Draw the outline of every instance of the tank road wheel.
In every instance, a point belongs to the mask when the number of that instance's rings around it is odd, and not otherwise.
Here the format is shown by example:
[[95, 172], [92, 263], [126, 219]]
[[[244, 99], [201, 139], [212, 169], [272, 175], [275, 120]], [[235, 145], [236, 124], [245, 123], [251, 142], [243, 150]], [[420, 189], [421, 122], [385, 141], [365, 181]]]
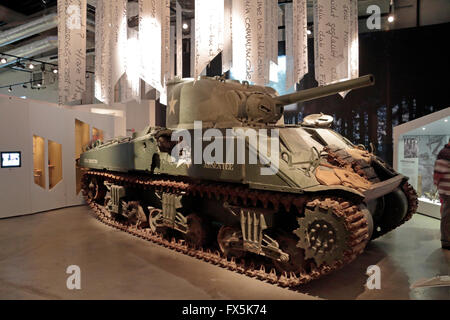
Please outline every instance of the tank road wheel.
[[359, 207], [348, 202], [342, 202], [329, 198], [323, 199], [316, 199], [307, 203], [305, 210], [305, 216], [297, 219], [300, 227], [293, 231], [300, 239], [297, 245], [305, 250], [305, 259], [313, 259], [318, 267], [324, 263], [332, 265], [334, 261], [345, 258], [345, 252], [360, 253], [365, 246], [368, 240], [368, 231], [367, 222]]
[[135, 225], [139, 227], [145, 227], [147, 224], [147, 218], [143, 208], [142, 207], [138, 201], [131, 201], [126, 204], [126, 208], [124, 208], [125, 215], [126, 215], [130, 224]]
[[202, 218], [196, 214], [189, 214], [186, 218], [188, 228], [186, 233], [184, 235], [186, 242], [196, 247], [202, 247], [206, 242], [208, 233], [207, 231], [207, 227]]
[[103, 202], [103, 200], [106, 194], [106, 187], [102, 184], [100, 184], [101, 180], [99, 181], [97, 178], [93, 177], [92, 178], [88, 180], [86, 193], [88, 198], [92, 201], [101, 202]]
[[289, 255], [289, 261], [285, 262], [274, 260], [273, 261], [276, 268], [279, 272], [292, 272], [297, 273], [305, 270], [305, 257], [304, 250], [298, 247], [297, 248], [298, 239], [297, 237], [283, 234], [276, 237], [278, 243], [281, 250]]
[[168, 229], [168, 228], [163, 225], [163, 220], [162, 222], [163, 214], [162, 209], [158, 209], [154, 208], [153, 209], [149, 208], [150, 209], [148, 221], [149, 226], [152, 232], [162, 234], [163, 236], [167, 233]]
[[241, 258], [245, 253], [243, 249], [243, 240], [242, 233], [240, 228], [227, 226], [222, 226], [218, 232], [217, 241], [220, 249], [224, 254], [228, 256], [232, 256], [237, 258]]

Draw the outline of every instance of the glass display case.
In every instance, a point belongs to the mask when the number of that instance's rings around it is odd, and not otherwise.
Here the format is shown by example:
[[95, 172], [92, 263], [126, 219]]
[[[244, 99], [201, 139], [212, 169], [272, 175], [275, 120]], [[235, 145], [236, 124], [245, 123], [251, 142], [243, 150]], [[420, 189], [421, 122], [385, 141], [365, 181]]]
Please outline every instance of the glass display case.
[[419, 203], [418, 212], [424, 214], [440, 219], [440, 202], [436, 187], [433, 182], [434, 165], [439, 151], [449, 142], [450, 136], [450, 107], [403, 124], [398, 126], [394, 127], [394, 168], [404, 175], [409, 177], [409, 182], [413, 185], [417, 192], [419, 197]]

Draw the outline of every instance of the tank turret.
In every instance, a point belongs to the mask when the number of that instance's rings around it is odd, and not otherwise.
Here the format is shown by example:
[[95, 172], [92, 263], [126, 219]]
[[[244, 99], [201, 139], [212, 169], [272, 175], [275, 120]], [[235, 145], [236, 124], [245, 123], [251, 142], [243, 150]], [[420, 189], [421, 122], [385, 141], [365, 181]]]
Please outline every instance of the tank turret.
[[349, 90], [374, 85], [374, 79], [372, 75], [367, 75], [362, 77], [285, 95], [279, 97], [275, 90], [269, 87], [251, 85], [247, 82], [241, 82], [233, 80], [226, 80], [218, 77], [214, 78], [203, 77], [199, 80], [187, 79], [174, 81], [168, 84], [168, 101], [167, 124], [168, 128], [192, 128], [194, 121], [203, 121], [203, 126], [221, 128], [246, 124], [258, 125], [265, 124], [275, 124], [282, 117], [285, 105], [316, 99]]

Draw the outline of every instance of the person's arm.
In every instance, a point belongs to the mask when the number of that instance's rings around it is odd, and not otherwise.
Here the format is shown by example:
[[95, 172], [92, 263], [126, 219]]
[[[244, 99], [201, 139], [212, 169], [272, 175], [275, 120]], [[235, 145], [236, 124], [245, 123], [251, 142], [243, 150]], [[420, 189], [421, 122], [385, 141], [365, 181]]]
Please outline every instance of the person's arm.
[[449, 168], [449, 161], [447, 160], [441, 159], [437, 159], [435, 165], [434, 170], [433, 181], [434, 179], [434, 184], [438, 187], [440, 181], [444, 175], [449, 173], [450, 169]]

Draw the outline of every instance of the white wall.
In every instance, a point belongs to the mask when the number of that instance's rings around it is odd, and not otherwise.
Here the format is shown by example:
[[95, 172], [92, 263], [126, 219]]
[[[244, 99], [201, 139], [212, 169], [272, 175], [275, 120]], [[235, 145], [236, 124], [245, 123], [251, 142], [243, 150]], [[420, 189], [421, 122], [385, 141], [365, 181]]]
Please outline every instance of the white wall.
[[155, 127], [155, 119], [156, 113], [154, 100], [141, 100], [140, 102], [132, 101], [125, 103], [115, 103], [110, 105], [100, 104], [94, 104], [82, 105], [71, 107], [76, 110], [80, 110], [97, 113], [109, 114], [113, 114], [116, 116], [115, 129], [116, 136], [131, 136], [133, 131], [140, 131], [150, 125]]
[[[76, 193], [75, 144], [75, 118], [90, 125], [90, 135], [92, 135], [92, 126], [103, 130], [105, 139], [115, 137], [115, 117], [108, 115], [103, 115], [66, 108], [61, 108], [54, 104], [0, 95], [0, 151], [22, 151], [22, 166], [18, 168], [0, 168], [0, 218], [38, 212], [83, 203], [81, 195]], [[48, 139], [62, 144], [63, 164], [63, 175], [62, 179], [53, 189], [49, 190], [48, 185], [48, 171], [46, 167], [46, 188], [44, 189], [34, 183], [33, 170], [33, 134], [45, 138], [45, 158], [44, 163], [48, 164]]]

